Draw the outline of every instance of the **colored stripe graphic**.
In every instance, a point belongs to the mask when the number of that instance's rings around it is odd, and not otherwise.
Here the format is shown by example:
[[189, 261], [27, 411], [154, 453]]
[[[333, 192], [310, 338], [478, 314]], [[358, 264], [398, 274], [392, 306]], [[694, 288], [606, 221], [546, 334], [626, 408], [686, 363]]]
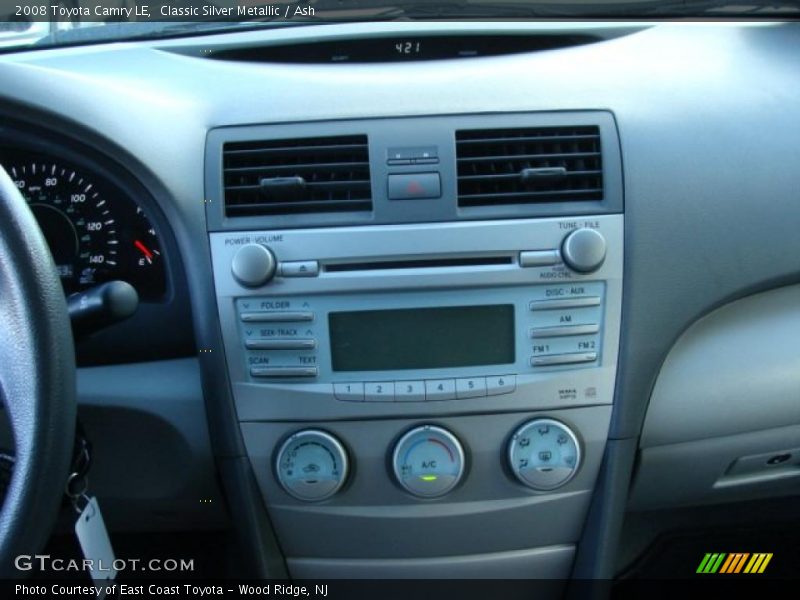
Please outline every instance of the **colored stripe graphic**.
[[752, 557], [744, 571], [744, 573], [750, 573], [754, 574], [759, 573], [763, 573], [766, 567], [773, 555], [772, 553], [755, 553]]
[[709, 562], [712, 555], [710, 553], [706, 553], [703, 559], [698, 567], [696, 571], [696, 573], [703, 573], [705, 572], [705, 568], [708, 562]]
[[728, 573], [732, 565], [738, 559], [738, 555], [734, 553], [729, 554], [727, 558], [723, 564], [719, 572], [722, 573]]
[[711, 574], [716, 573], [722, 563], [723, 559], [726, 557], [726, 553], [707, 553], [696, 571], [698, 573]]
[[734, 553], [732, 556], [734, 557], [730, 565], [727, 570], [720, 571], [723, 573], [732, 574], [740, 572], [744, 565], [746, 560], [750, 555], [749, 553]]
[[759, 574], [764, 572], [773, 555], [772, 553], [706, 553], [696, 570], [696, 573], [707, 574], [737, 574], [741, 573], [754, 574]]

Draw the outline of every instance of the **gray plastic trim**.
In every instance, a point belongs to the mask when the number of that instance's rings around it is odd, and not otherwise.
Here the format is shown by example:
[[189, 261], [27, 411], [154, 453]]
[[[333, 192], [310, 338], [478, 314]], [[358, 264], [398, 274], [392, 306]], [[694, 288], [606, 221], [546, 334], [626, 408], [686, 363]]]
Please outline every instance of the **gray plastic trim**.
[[301, 579], [338, 579], [342, 578], [375, 579], [567, 579], [575, 550], [573, 545], [559, 545], [540, 548], [497, 553], [414, 559], [338, 559], [292, 558], [287, 559], [289, 570], [293, 577]]
[[90, 474], [91, 494], [100, 498], [105, 521], [115, 531], [190, 530], [223, 528], [227, 521], [210, 444], [198, 362], [195, 358], [160, 362], [78, 369], [79, 418], [93, 447], [93, 462]]
[[[785, 427], [667, 445], [642, 449], [640, 454], [629, 503], [630, 510], [647, 510], [659, 508], [728, 502], [797, 494], [800, 489], [800, 468], [796, 462], [773, 466], [767, 464], [767, 456], [782, 455], [796, 447], [800, 438], [800, 425]], [[753, 468], [748, 474], [731, 473], [736, 461], [756, 455], [766, 455], [761, 470]]]
[[800, 352], [797, 347], [800, 330], [800, 284], [757, 294], [723, 306], [698, 321], [684, 333], [669, 353], [658, 377], [650, 402], [641, 439], [641, 446], [646, 448], [772, 428], [800, 422]]

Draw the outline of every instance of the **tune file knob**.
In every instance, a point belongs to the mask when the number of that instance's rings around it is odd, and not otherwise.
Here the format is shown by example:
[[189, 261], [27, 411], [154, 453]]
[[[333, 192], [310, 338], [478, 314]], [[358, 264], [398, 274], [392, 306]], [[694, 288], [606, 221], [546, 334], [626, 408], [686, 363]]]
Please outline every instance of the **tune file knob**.
[[561, 253], [563, 261], [573, 270], [580, 273], [592, 273], [601, 267], [606, 257], [606, 242], [602, 234], [595, 229], [581, 228], [571, 233], [563, 240]]

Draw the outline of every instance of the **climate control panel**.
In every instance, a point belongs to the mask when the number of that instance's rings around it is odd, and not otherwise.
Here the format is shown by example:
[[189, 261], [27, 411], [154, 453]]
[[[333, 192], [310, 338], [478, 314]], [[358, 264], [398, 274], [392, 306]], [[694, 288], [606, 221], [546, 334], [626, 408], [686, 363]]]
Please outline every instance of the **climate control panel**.
[[[417, 498], [428, 499], [440, 498], [455, 489], [466, 478], [468, 453], [458, 436], [448, 429], [434, 424], [421, 424], [403, 433], [389, 449], [392, 480], [404, 491]], [[518, 482], [531, 489], [542, 492], [553, 491], [568, 483], [579, 470], [581, 462], [581, 447], [577, 436], [569, 426], [555, 419], [540, 417], [526, 422], [516, 429], [509, 439], [505, 453], [506, 465], [497, 464], [499, 470], [508, 468]], [[350, 471], [350, 463], [343, 442], [328, 432], [316, 429], [305, 429], [292, 434], [279, 446], [275, 461], [276, 477], [284, 491], [300, 501], [314, 502], [328, 499], [338, 492], [346, 482]], [[370, 485], [381, 485], [381, 481], [371, 481]]]

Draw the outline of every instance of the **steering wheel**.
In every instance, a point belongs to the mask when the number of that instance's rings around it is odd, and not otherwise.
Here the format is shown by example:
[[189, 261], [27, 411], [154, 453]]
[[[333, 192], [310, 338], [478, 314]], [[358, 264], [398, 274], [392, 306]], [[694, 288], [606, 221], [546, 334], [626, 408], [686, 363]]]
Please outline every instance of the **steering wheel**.
[[21, 554], [34, 554], [41, 550], [50, 535], [64, 491], [72, 456], [76, 418], [76, 392], [74, 347], [63, 290], [46, 242], [26, 202], [6, 172], [0, 166], [0, 399], [13, 432], [16, 458], [0, 514], [0, 578], [19, 577], [26, 574], [15, 569], [14, 558]]

